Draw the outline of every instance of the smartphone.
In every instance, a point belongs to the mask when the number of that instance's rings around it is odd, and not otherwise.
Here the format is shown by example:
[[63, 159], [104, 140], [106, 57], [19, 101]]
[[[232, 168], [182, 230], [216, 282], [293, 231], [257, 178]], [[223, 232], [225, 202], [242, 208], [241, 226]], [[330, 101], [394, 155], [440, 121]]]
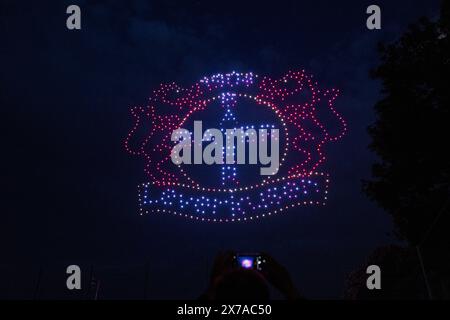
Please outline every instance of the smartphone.
[[235, 264], [238, 268], [248, 269], [252, 269], [256, 270], [261, 271], [265, 262], [265, 260], [261, 254], [257, 253], [239, 253], [234, 256]]

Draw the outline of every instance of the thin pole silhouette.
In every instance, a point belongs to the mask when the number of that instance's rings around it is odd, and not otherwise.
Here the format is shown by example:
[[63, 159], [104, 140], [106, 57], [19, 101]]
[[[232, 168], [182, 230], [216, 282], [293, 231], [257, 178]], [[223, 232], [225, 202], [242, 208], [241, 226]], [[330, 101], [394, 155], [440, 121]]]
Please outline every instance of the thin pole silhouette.
[[33, 298], [34, 300], [38, 300], [38, 297], [40, 289], [41, 284], [42, 272], [42, 266], [40, 266], [38, 274], [38, 276], [35, 289]]

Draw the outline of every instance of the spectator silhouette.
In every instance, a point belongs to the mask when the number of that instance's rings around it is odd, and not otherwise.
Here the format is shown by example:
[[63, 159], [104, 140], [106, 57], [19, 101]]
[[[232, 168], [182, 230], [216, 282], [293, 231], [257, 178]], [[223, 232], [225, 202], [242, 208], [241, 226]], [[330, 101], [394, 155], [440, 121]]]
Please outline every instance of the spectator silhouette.
[[262, 254], [265, 263], [260, 271], [253, 269], [245, 269], [236, 265], [234, 258], [236, 253], [229, 251], [220, 253], [216, 257], [212, 268], [209, 286], [206, 291], [201, 297], [201, 299], [212, 300], [241, 300], [265, 301], [270, 299], [270, 285], [276, 289], [287, 299], [291, 300], [296, 299], [301, 299], [300, 295], [295, 287], [287, 270], [273, 258], [266, 254]]

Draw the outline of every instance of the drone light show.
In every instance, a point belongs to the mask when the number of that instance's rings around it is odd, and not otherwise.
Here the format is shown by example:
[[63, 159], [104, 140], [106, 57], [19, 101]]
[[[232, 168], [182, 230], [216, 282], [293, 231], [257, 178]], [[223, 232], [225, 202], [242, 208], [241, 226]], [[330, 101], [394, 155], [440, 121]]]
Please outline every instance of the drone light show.
[[134, 107], [130, 110], [135, 123], [124, 141], [126, 151], [144, 160], [145, 181], [138, 186], [139, 211], [141, 215], [149, 213], [164, 213], [201, 221], [220, 222], [233, 222], [254, 220], [288, 211], [295, 207], [312, 205], [321, 206], [326, 204], [330, 177], [322, 168], [325, 161], [325, 145], [339, 140], [347, 130], [346, 122], [333, 106], [340, 90], [320, 88], [313, 76], [303, 71], [291, 71], [277, 79], [252, 73], [231, 72], [204, 77], [189, 87], [181, 87], [175, 83], [163, 84], [152, 93], [147, 106]]

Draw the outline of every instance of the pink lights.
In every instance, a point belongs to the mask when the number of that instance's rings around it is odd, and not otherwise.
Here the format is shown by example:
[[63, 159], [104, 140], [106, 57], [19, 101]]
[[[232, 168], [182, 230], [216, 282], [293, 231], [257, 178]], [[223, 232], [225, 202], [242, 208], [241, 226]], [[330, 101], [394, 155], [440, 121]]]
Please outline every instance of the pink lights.
[[[155, 212], [169, 213], [195, 220], [217, 222], [248, 221], [285, 211], [300, 205], [324, 205], [327, 199], [328, 175], [317, 171], [326, 159], [324, 149], [325, 145], [339, 140], [347, 130], [346, 122], [333, 106], [339, 94], [339, 89], [321, 89], [311, 76], [302, 71], [289, 71], [286, 75], [274, 80], [266, 76], [262, 77], [251, 73], [239, 73], [217, 74], [203, 78], [189, 87], [184, 88], [174, 83], [161, 85], [153, 93], [147, 106], [131, 108], [131, 112], [135, 122], [124, 143], [126, 151], [145, 160], [144, 170], [149, 180], [139, 186], [140, 213]], [[218, 127], [231, 123], [238, 127], [258, 126], [261, 121], [259, 112], [254, 112], [254, 123], [241, 121], [234, 111], [246, 107], [249, 103], [274, 117], [269, 121], [265, 119], [265, 126], [278, 125], [282, 142], [279, 173], [272, 176], [261, 176], [258, 182], [247, 183], [240, 178], [240, 166], [222, 167], [221, 178], [217, 182], [206, 185], [191, 175], [189, 168], [173, 164], [170, 155], [173, 144], [170, 138], [172, 131], [194, 120], [200, 120], [219, 107], [223, 117], [217, 120]]]

